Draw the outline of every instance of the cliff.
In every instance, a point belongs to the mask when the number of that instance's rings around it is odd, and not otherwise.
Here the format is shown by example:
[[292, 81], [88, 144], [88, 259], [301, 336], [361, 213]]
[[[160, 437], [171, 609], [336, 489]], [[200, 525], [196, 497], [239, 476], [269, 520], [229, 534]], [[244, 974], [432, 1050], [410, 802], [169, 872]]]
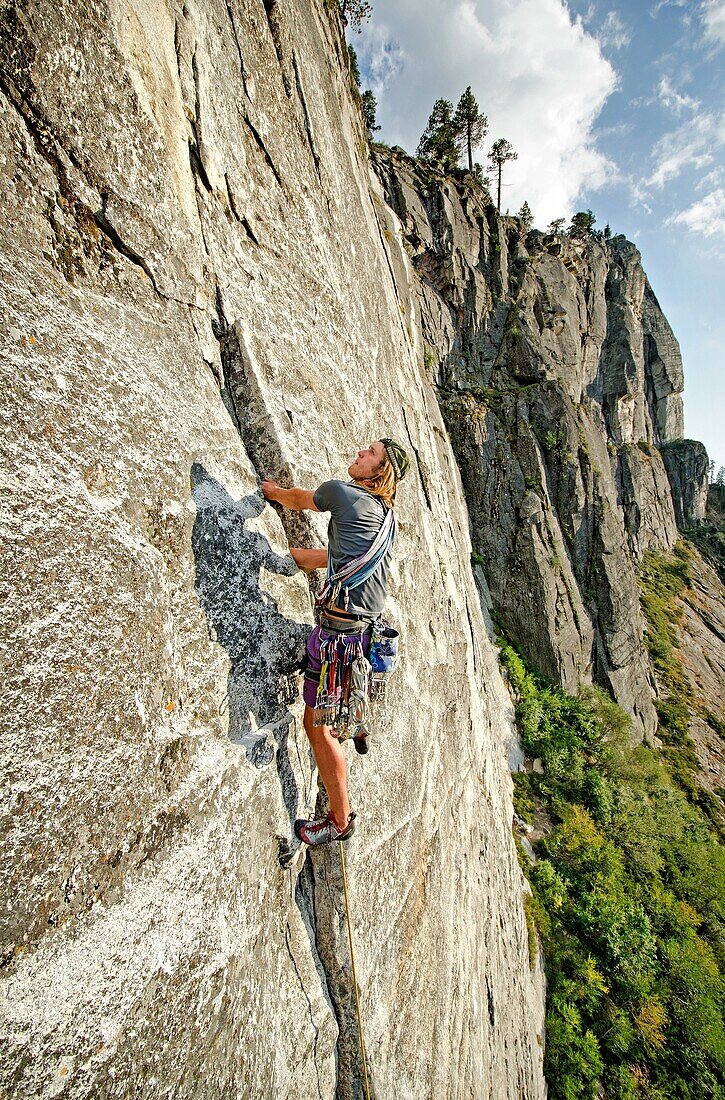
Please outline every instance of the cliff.
[[461, 470], [470, 513], [473, 548], [485, 574], [499, 620], [533, 664], [570, 690], [593, 680], [608, 688], [645, 735], [655, 731], [654, 685], [645, 647], [636, 566], [646, 550], [671, 550], [677, 538], [677, 520], [684, 526], [702, 518], [708, 475], [694, 444], [681, 443], [683, 374], [678, 344], [644, 273], [638, 250], [621, 236], [612, 240], [526, 233], [517, 218], [498, 217], [483, 188], [471, 180], [441, 180], [398, 150], [378, 150], [374, 159], [388, 200], [399, 215], [409, 254], [420, 279], [421, 320], [428, 375], [435, 386]]
[[[325, 516], [280, 514], [257, 491], [261, 476], [309, 487], [344, 473], [358, 446], [390, 432], [415, 459], [400, 494], [389, 612], [404, 636], [404, 655], [366, 758], [350, 755], [351, 792], [360, 825], [346, 852], [372, 1094], [381, 1097], [543, 1097], [543, 974], [524, 908], [525, 884], [515, 855], [510, 770], [521, 766], [510, 701], [490, 638], [494, 616], [533, 663], [572, 691], [590, 680], [605, 686], [653, 740], [664, 690], [651, 669], [638, 577], [647, 552], [669, 553], [681, 527], [700, 530], [706, 493], [700, 446], [682, 440], [682, 368], [677, 344], [630, 242], [546, 237], [494, 212], [481, 188], [428, 174], [400, 151], [370, 150], [353, 94], [341, 24], [327, 4], [203, 2], [64, 5], [6, 3], [2, 11], [2, 193], [4, 478], [4, 709], [0, 731], [6, 782], [3, 815], [3, 1086], [10, 1096], [360, 1097], [360, 1069], [338, 852], [307, 853], [290, 840], [293, 819], [313, 811], [318, 787], [301, 721], [299, 660], [311, 619], [310, 588], [289, 557], [289, 545], [324, 545]], [[696, 564], [681, 599], [690, 682], [714, 695], [701, 730], [701, 767], [716, 790], [723, 642], [717, 575]]]
[[366, 138], [352, 96], [342, 28], [322, 3], [167, 3], [5, 5], [2, 10], [3, 392], [4, 549], [3, 838], [3, 1089], [14, 1097], [359, 1097], [360, 1074], [337, 852], [310, 854], [290, 846], [291, 821], [313, 810], [317, 784], [300, 718], [298, 659], [311, 620], [308, 586], [289, 558], [287, 537], [323, 544], [324, 516], [284, 526], [257, 491], [260, 475], [309, 486], [344, 472], [357, 446], [385, 431], [402, 440], [416, 463], [402, 490], [390, 609], [405, 638], [405, 658], [368, 757], [351, 760], [351, 788], [360, 823], [347, 862], [373, 1094], [411, 1097], [542, 1096], [543, 982], [530, 968], [523, 881], [514, 850], [509, 757], [517, 760], [511, 712], [471, 571], [467, 510], [433, 386], [422, 374], [414, 273], [369, 170]]

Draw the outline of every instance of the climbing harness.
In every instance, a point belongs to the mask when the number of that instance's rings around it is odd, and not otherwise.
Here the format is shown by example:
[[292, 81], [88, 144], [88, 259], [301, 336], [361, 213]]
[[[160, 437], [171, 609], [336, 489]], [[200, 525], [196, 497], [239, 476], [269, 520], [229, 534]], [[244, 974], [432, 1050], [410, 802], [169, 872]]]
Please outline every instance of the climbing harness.
[[369, 1085], [367, 1071], [367, 1060], [363, 1034], [359, 994], [356, 972], [356, 967], [353, 943], [345, 862], [343, 842], [339, 842], [339, 850], [344, 892], [348, 934], [351, 959], [353, 986], [357, 1018], [359, 1041], [363, 1070], [363, 1081], [366, 1100], [370, 1100]]
[[[349, 593], [373, 575], [394, 543], [396, 527], [393, 509], [387, 507], [385, 517], [372, 543], [364, 554], [344, 564], [336, 573], [333, 569], [331, 552], [328, 548], [327, 574], [323, 587], [315, 600], [315, 620], [322, 630], [320, 649], [321, 669], [312, 724], [332, 726], [340, 740], [368, 735], [365, 725], [368, 716], [371, 676], [371, 664], [364, 654], [363, 635], [370, 627], [370, 622], [362, 617], [355, 623], [348, 622]], [[378, 673], [385, 673], [380, 655]], [[335, 611], [341, 605], [344, 611]]]

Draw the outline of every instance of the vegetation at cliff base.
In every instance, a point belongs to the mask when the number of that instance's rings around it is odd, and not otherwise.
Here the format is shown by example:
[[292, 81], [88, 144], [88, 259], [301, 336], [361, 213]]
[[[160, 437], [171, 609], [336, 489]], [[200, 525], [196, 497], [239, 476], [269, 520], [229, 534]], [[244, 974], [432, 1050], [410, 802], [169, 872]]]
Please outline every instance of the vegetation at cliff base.
[[676, 654], [677, 638], [676, 629], [682, 614], [676, 602], [688, 581], [690, 573], [689, 555], [685, 546], [679, 542], [672, 555], [650, 551], [644, 554], [640, 574], [641, 603], [646, 622], [645, 644], [657, 676], [659, 695], [656, 705], [658, 716], [658, 735], [663, 740], [665, 755], [678, 781], [691, 797], [697, 797], [697, 787], [695, 780], [697, 761], [688, 732], [688, 712], [694, 701], [693, 691]]
[[500, 655], [514, 695], [519, 733], [526, 756], [539, 762], [535, 771], [514, 775], [516, 813], [536, 827], [530, 836], [538, 861], [525, 867], [534, 894], [529, 906], [541, 935], [546, 960], [547, 998], [545, 1069], [551, 1100], [670, 1100], [718, 1100], [725, 1095], [725, 1033], [723, 1026], [725, 947], [725, 862], [723, 852], [699, 807], [690, 804], [656, 751], [642, 745], [631, 747], [630, 720], [601, 689], [592, 688], [573, 698], [527, 666], [510, 645], [504, 644]]
[[705, 520], [697, 526], [686, 530], [686, 536], [697, 548], [716, 570], [721, 580], [725, 584], [725, 468], [721, 467], [717, 475], [718, 480], [711, 482], [709, 487]]
[[692, 802], [698, 804], [722, 837], [725, 832], [725, 817], [722, 799], [717, 794], [702, 787], [698, 779], [699, 763], [689, 731], [691, 713], [698, 710], [705, 721], [710, 723], [714, 720], [707, 710], [707, 700], [697, 697], [681, 663], [677, 648], [677, 630], [682, 617], [682, 606], [679, 601], [690, 580], [692, 554], [686, 543], [682, 539], [670, 553], [649, 551], [644, 554], [639, 573], [640, 601], [646, 624], [645, 643], [657, 679], [658, 697], [655, 703], [658, 717], [658, 736], [662, 742], [662, 752], [674, 778]]

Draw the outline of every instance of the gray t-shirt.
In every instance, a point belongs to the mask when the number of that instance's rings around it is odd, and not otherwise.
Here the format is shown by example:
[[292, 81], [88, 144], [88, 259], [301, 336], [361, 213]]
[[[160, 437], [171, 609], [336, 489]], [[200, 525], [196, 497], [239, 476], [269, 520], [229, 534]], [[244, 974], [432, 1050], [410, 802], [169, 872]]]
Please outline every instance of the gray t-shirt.
[[[334, 572], [338, 570], [346, 563], [364, 554], [369, 548], [379, 531], [385, 517], [387, 510], [382, 500], [353, 483], [331, 480], [319, 486], [313, 496], [316, 507], [321, 511], [331, 511], [331, 518], [328, 529], [328, 539]], [[386, 587], [390, 554], [388, 553], [371, 576], [357, 587], [350, 590], [349, 595], [348, 612], [374, 617], [383, 611], [387, 593]], [[343, 607], [343, 592], [337, 605]]]

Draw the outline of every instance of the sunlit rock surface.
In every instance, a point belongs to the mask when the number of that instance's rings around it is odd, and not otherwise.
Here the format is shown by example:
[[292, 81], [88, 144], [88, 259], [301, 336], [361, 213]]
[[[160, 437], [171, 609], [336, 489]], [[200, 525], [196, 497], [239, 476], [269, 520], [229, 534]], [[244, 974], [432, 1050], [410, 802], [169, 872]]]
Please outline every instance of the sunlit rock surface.
[[351, 790], [360, 825], [347, 855], [370, 1075], [377, 1097], [543, 1097], [543, 982], [530, 968], [521, 878], [511, 832], [512, 715], [471, 572], [468, 518], [459, 475], [424, 360], [414, 274], [395, 219], [370, 171], [340, 26], [321, 3], [31, 3], [2, 6], [1, 138], [3, 355], [3, 683], [2, 1086], [11, 1097], [324, 1097], [361, 1095], [337, 853], [305, 854], [290, 842], [292, 820], [315, 807], [316, 782], [302, 725], [296, 669], [311, 617], [307, 581], [292, 567], [288, 539], [322, 545], [324, 516], [283, 524], [257, 491], [260, 475], [309, 486], [344, 472], [357, 446], [386, 431], [402, 441], [415, 460], [400, 495], [398, 544], [389, 609], [404, 635], [404, 656], [367, 758], [351, 758]]

